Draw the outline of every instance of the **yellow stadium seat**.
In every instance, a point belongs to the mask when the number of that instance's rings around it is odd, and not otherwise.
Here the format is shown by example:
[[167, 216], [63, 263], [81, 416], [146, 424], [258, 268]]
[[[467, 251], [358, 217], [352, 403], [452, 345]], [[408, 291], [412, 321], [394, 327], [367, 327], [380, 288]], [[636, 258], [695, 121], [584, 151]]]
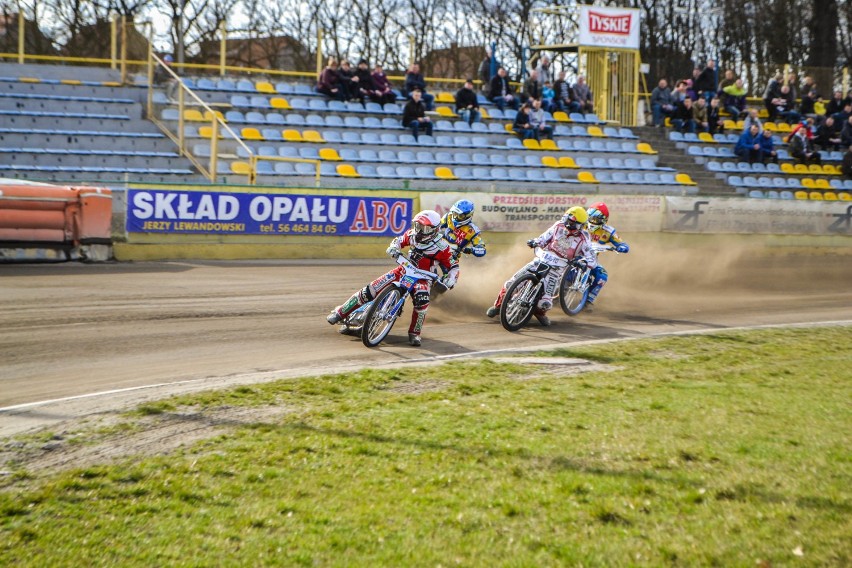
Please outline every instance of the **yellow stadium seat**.
[[644, 142], [638, 143], [636, 148], [639, 153], [649, 154], [653, 155], [658, 153], [649, 144]]
[[105, 87], [122, 87], [124, 86], [121, 82], [115, 81], [102, 81], [100, 84]]
[[677, 173], [675, 180], [682, 185], [697, 185], [697, 183], [693, 181], [689, 175], [685, 173]]
[[315, 130], [305, 130], [302, 134], [303, 140], [307, 142], [318, 143], [326, 143], [319, 132]]
[[710, 133], [706, 132], [702, 132], [698, 134], [699, 141], [700, 140], [709, 143], [715, 143], [717, 142]]
[[794, 168], [793, 164], [784, 162], [786, 163], [781, 163], [780, 168], [780, 169], [782, 173], [791, 174], [795, 173], [795, 168]]
[[541, 147], [539, 141], [535, 139], [524, 139], [523, 144], [526, 149], [533, 150], [541, 150]]
[[41, 81], [40, 79], [31, 77], [20, 77], [19, 76], [18, 81], [24, 83], [40, 83]]
[[823, 172], [822, 166], [817, 164], [810, 164], [808, 167], [808, 171], [811, 173], [822, 174]]
[[251, 171], [250, 164], [245, 162], [240, 161], [236, 161], [231, 164], [231, 171], [236, 174], [243, 175], [249, 175]]
[[276, 94], [277, 92], [274, 86], [270, 83], [265, 81], [257, 82], [255, 86], [258, 92], [268, 94]]
[[836, 193], [832, 191], [827, 191], [823, 193], [823, 199], [827, 201], [834, 201], [838, 200], [838, 197]]
[[513, 125], [510, 123], [503, 124], [506, 131], [512, 134], [516, 134], [515, 133], [513, 129]]
[[253, 140], [257, 141], [260, 140], [264, 140], [264, 138], [260, 131], [256, 128], [250, 127], [246, 127], [241, 130], [241, 138], [248, 140]]
[[838, 199], [842, 201], [852, 201], [852, 194], [851, 194], [847, 192], [841, 192], [836, 195], [838, 195]]
[[672, 123], [670, 117], [665, 117], [664, 124], [664, 126], [668, 128], [671, 127], [672, 127]]
[[829, 190], [833, 189], [828, 180], [820, 178], [814, 180], [815, 188], [822, 190]]
[[279, 97], [272, 97], [270, 100], [270, 104], [272, 108], [279, 109], [287, 110], [291, 109], [289, 102], [285, 98]]
[[763, 125], [764, 129], [769, 131], [772, 132], [777, 132], [777, 128], [775, 123], [770, 122], [768, 122]]
[[794, 172], [797, 173], [801, 174], [805, 174], [809, 173], [808, 167], [804, 164], [795, 164], [794, 167]]
[[541, 156], [541, 164], [547, 167], [558, 168], [562, 167], [559, 162], [557, 158], [553, 156]]
[[727, 130], [734, 130], [737, 128], [737, 124], [735, 121], [731, 120], [725, 120], [723, 123], [724, 128]]
[[[213, 130], [211, 126], [200, 126], [199, 129], [199, 135], [200, 137], [209, 139], [212, 138]], [[218, 138], [222, 138], [221, 131], [218, 135]]]
[[579, 182], [584, 183], [594, 184], [598, 184], [599, 182], [591, 172], [583, 171], [580, 171], [577, 178]]
[[287, 129], [282, 132], [282, 135], [285, 141], [296, 142], [302, 142], [303, 140], [301, 133], [299, 131], [291, 129]]
[[823, 196], [822, 192], [816, 191], [811, 191], [809, 194], [809, 199], [812, 200], [823, 200]]
[[560, 151], [560, 149], [554, 140], [548, 139], [544, 139], [539, 142], [540, 148], [542, 150], [556, 151]]
[[812, 189], [816, 188], [814, 180], [810, 178], [803, 178], [801, 181], [802, 188], [803, 187], [807, 189]]
[[594, 137], [604, 137], [606, 136], [600, 128], [601, 127], [595, 126], [589, 126], [587, 129], [587, 134]]
[[455, 103], [455, 98], [451, 93], [447, 92], [439, 92], [435, 98], [435, 102], [444, 103]]
[[737, 120], [736, 123], [736, 129], [739, 130], [743, 130], [745, 127], [745, 121], [743, 120]]
[[777, 132], [782, 133], [788, 133], [792, 130], [790, 125], [786, 123], [780, 123], [776, 125]]
[[823, 173], [827, 174], [828, 175], [839, 175], [842, 173], [838, 168], [833, 165], [829, 164], [827, 164], [823, 166]]
[[342, 161], [342, 159], [339, 155], [336, 149], [332, 148], [321, 148], [319, 151], [319, 156], [321, 160], [330, 161]]
[[204, 120], [208, 121], [212, 120], [214, 115], [218, 118], [224, 120], [224, 116], [222, 112], [217, 110], [212, 111], [206, 110], [205, 111], [203, 116]]
[[764, 108], [758, 111], [758, 117], [761, 118], [768, 118], [769, 116], [768, 110]]
[[63, 79], [59, 81], [61, 84], [72, 85], [81, 85], [82, 81], [81, 80], [69, 79]]
[[337, 173], [344, 177], [361, 177], [360, 175], [351, 164], [339, 164], [337, 167]]
[[578, 169], [579, 167], [575, 162], [573, 158], [569, 156], [559, 156], [559, 165], [564, 168]]
[[490, 115], [484, 107], [480, 107], [479, 111], [480, 111], [481, 118], [486, 119], [488, 119], [492, 117]]
[[451, 180], [459, 179], [453, 172], [449, 167], [442, 167], [444, 166], [435, 168], [435, 176], [440, 179]]
[[195, 109], [184, 109], [184, 120], [191, 121], [204, 121], [205, 119], [199, 110]]
[[800, 200], [807, 200], [808, 198], [808, 192], [800, 190], [801, 191], [796, 191], [794, 195], [795, 199]]
[[440, 116], [447, 117], [456, 117], [456, 115], [451, 108], [444, 106], [436, 107], [436, 111]]
[[567, 113], [563, 111], [557, 111], [552, 114], [554, 120], [558, 122], [571, 122], [571, 120]]

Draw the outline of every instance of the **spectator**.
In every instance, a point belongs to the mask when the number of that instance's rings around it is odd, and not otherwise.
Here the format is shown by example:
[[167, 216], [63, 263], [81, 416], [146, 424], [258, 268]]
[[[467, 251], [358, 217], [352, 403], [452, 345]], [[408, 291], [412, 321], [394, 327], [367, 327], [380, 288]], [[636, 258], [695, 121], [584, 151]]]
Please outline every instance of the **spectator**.
[[829, 115], [817, 129], [814, 139], [814, 145], [819, 147], [824, 151], [835, 151], [839, 150], [841, 142], [840, 132], [836, 123], [833, 117]]
[[694, 82], [694, 88], [699, 97], [705, 98], [705, 105], [709, 105], [710, 101], [715, 94], [717, 89], [717, 81], [715, 63], [714, 59], [708, 59], [705, 68], [701, 70]]
[[525, 103], [520, 108], [515, 117], [513, 124], [513, 129], [517, 136], [522, 139], [531, 139], [536, 137], [534, 128], [532, 127], [530, 115], [531, 111], [529, 104]]
[[153, 78], [154, 84], [163, 87], [166, 95], [169, 100], [174, 101], [174, 96], [178, 86], [178, 82], [171, 73], [168, 72], [167, 68], [174, 72], [173, 64], [174, 60], [171, 54], [165, 54], [162, 59], [166, 67], [158, 65], [155, 68]]
[[840, 142], [842, 147], [847, 147], [852, 145], [852, 116], [849, 116], [846, 123], [845, 122], [840, 133]]
[[808, 134], [808, 128], [801, 128], [791, 135], [789, 145], [790, 153], [792, 157], [796, 159], [798, 163], [807, 164], [821, 164], [821, 159], [820, 154], [813, 149], [813, 144]]
[[318, 82], [316, 91], [331, 98], [343, 101], [347, 98], [345, 90], [342, 86], [338, 72], [338, 65], [337, 61], [333, 56], [328, 59], [327, 65], [321, 73]]
[[845, 124], [852, 115], [852, 103], [845, 103], [840, 111], [832, 115], [834, 117], [835, 121], [838, 126]]
[[542, 99], [543, 107], [549, 112], [553, 112], [554, 89], [549, 81], [544, 83], [544, 86], [542, 90]]
[[558, 74], [558, 78], [554, 85], [554, 98], [553, 103], [555, 108], [564, 112], [571, 113], [580, 112], [580, 105], [576, 98], [574, 90], [565, 79], [566, 73], [562, 71]]
[[826, 107], [825, 116], [832, 116], [842, 111], [844, 104], [844, 100], [841, 90], [834, 91], [832, 99], [827, 103]]
[[684, 89], [684, 94], [686, 98], [690, 98], [694, 102], [698, 97], [697, 93], [694, 88], [694, 82], [691, 78], [684, 81], [685, 88]]
[[539, 99], [533, 99], [532, 103], [532, 108], [529, 117], [530, 124], [534, 131], [534, 135], [536, 139], [541, 140], [543, 137], [549, 139], [553, 139], [553, 127], [546, 125], [546, 113], [542, 108], [542, 101]]
[[763, 95], [764, 106], [772, 118], [772, 112], [773, 100], [778, 98], [783, 80], [783, 76], [779, 71], [768, 83]]
[[734, 73], [731, 69], [725, 70], [723, 79], [719, 83], [717, 93], [721, 98], [725, 88], [736, 83], [737, 78]]
[[721, 133], [724, 129], [723, 125], [724, 121], [720, 115], [721, 107], [719, 97], [713, 96], [710, 101], [707, 111], [708, 127], [708, 132], [711, 134]]
[[691, 98], [688, 97], [677, 103], [674, 113], [672, 114], [671, 121], [676, 130], [682, 132], [695, 133], [696, 125], [693, 115], [693, 102]]
[[377, 63], [371, 76], [377, 95], [381, 99], [373, 99], [382, 104], [396, 103], [396, 95], [393, 91], [392, 87], [381, 65]]
[[535, 70], [537, 72], [537, 76], [540, 88], [543, 88], [544, 84], [552, 80], [552, 74], [551, 63], [547, 55], [543, 55], [540, 59], [538, 65]]
[[701, 96], [695, 102], [692, 106], [692, 117], [697, 131], [704, 132], [709, 132], [710, 128], [708, 116], [708, 108], [705, 97]]
[[799, 98], [798, 83], [798, 76], [794, 73], [790, 73], [787, 77], [785, 81], [786, 86], [788, 86], [790, 94], [792, 98], [793, 104], [795, 104], [795, 101]]
[[818, 90], [817, 85], [814, 80], [811, 76], [805, 76], [802, 83], [801, 88], [801, 93], [808, 93], [812, 91], [815, 93], [814, 99], [818, 98], [819, 94]]
[[842, 174], [848, 179], [852, 179], [852, 145], [850, 145], [846, 152], [843, 156], [842, 162], [841, 169]]
[[748, 113], [744, 121], [744, 125], [743, 132], [748, 131], [752, 125], [757, 125], [759, 133], [763, 131], [763, 126], [761, 121], [759, 118], [759, 113], [757, 109], [749, 109]]
[[675, 103], [683, 101], [687, 96], [687, 90], [688, 86], [686, 81], [681, 80], [676, 83], [674, 90], [673, 89], [672, 93]]
[[800, 117], [799, 113], [794, 110], [794, 99], [789, 85], [786, 84], [781, 86], [777, 95], [770, 101], [769, 108], [769, 120], [772, 121], [779, 117], [784, 120], [789, 124], [793, 124], [799, 121]]
[[411, 92], [410, 97], [403, 110], [402, 123], [403, 127], [411, 129], [415, 139], [419, 141], [419, 134], [422, 128], [426, 135], [432, 136], [433, 127], [430, 118], [425, 115], [426, 110], [425, 105], [421, 100], [422, 94], [418, 88]]
[[340, 82], [344, 89], [346, 100], [357, 100], [363, 103], [363, 96], [360, 92], [359, 78], [357, 77], [348, 60], [343, 60], [338, 71]]
[[764, 164], [770, 161], [777, 164], [778, 162], [778, 157], [772, 132], [765, 129], [759, 137], [759, 141], [761, 154], [760, 159]]
[[488, 91], [490, 88], [491, 79], [493, 78], [492, 71], [492, 65], [493, 63], [494, 74], [501, 65], [498, 60], [493, 55], [490, 47], [486, 47], [486, 55], [480, 65], [478, 74], [481, 82], [481, 87], [483, 91]]
[[472, 79], [467, 79], [462, 88], [455, 94], [456, 111], [468, 124], [472, 124], [481, 120], [481, 115], [477, 98], [477, 94], [473, 91], [473, 83]]
[[369, 69], [368, 63], [365, 59], [361, 59], [358, 63], [354, 78], [358, 78], [357, 87], [359, 91], [359, 97], [362, 102], [368, 97], [371, 101], [383, 104], [383, 96], [377, 91]]
[[540, 99], [542, 96], [542, 89], [537, 70], [532, 70], [528, 79], [524, 83], [522, 97], [523, 101], [531, 103], [532, 99]]
[[651, 107], [653, 118], [654, 127], [660, 127], [664, 126], [664, 121], [665, 117], [671, 117], [675, 110], [675, 101], [665, 79], [660, 79], [658, 86], [651, 92]]
[[752, 125], [748, 131], [742, 133], [735, 147], [734, 151], [735, 155], [739, 157], [741, 161], [746, 161], [750, 164], [757, 162], [762, 162], [760, 135], [756, 125]]
[[573, 88], [576, 99], [580, 106], [579, 112], [586, 114], [590, 114], [594, 112], [593, 107], [593, 98], [592, 93], [583, 75], [579, 75], [577, 78], [577, 82]]
[[433, 111], [433, 106], [434, 96], [426, 92], [426, 85], [424, 77], [420, 72], [420, 67], [418, 63], [413, 63], [410, 67], [405, 76], [405, 89], [408, 97], [411, 97], [413, 91], [417, 90], [421, 91], [421, 95], [426, 111]]
[[508, 106], [517, 111], [519, 106], [519, 101], [513, 94], [507, 75], [505, 68], [501, 67], [498, 70], [497, 75], [493, 77], [490, 84], [489, 99], [502, 111]]
[[810, 117], [816, 117], [815, 105], [817, 97], [817, 93], [815, 90], [803, 91], [805, 93], [801, 100], [799, 111], [800, 115]]
[[724, 96], [723, 105], [725, 109], [731, 116], [734, 121], [738, 120], [741, 114], [745, 113], [746, 97], [746, 90], [741, 79], [736, 79], [735, 83], [724, 88]]

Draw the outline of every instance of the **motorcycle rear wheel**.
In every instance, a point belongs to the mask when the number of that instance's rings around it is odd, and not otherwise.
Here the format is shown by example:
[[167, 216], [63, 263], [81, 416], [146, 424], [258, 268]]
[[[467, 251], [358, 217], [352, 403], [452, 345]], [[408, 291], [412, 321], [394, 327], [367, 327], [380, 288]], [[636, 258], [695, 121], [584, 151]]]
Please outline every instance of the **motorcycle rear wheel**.
[[361, 335], [363, 344], [368, 347], [374, 347], [380, 344], [390, 332], [400, 312], [392, 314], [390, 312], [399, 300], [403, 297], [404, 291], [396, 286], [390, 286], [375, 299], [365, 315]]
[[509, 331], [516, 331], [525, 325], [531, 318], [541, 291], [540, 281], [538, 283], [533, 275], [524, 275], [517, 279], [507, 290], [500, 308], [500, 320], [504, 328]]

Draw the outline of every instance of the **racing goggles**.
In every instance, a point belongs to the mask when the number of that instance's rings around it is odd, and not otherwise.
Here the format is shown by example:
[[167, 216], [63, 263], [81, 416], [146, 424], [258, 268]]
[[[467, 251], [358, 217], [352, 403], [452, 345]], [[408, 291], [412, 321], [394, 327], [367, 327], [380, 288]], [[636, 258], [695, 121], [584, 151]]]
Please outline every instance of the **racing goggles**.
[[434, 234], [439, 229], [435, 226], [431, 226], [422, 224], [418, 222], [414, 222], [413, 226], [416, 234], [421, 235], [428, 236]]
[[579, 231], [583, 228], [583, 224], [575, 220], [568, 219], [564, 221], [565, 228], [570, 231]]
[[472, 218], [473, 214], [472, 210], [471, 212], [465, 213], [453, 213], [453, 217], [456, 221], [463, 222], [461, 221], [466, 221]]

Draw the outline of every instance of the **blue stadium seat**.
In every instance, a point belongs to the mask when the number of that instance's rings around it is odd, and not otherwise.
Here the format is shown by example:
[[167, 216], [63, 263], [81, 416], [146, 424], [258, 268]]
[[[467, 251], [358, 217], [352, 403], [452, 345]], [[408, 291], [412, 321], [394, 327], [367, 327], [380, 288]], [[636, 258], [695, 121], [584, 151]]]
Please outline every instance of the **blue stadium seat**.
[[492, 179], [497, 180], [509, 181], [512, 179], [509, 174], [507, 169], [503, 168], [496, 167], [491, 169], [490, 174]]
[[517, 111], [510, 109], [505, 109], [503, 112], [503, 119], [507, 121], [514, 121], [516, 117], [517, 113]]
[[231, 106], [240, 108], [252, 106], [248, 97], [244, 95], [234, 95], [230, 97]]
[[[526, 177], [528, 181], [539, 182], [545, 181], [544, 173], [542, 169], [532, 168], [528, 168], [526, 171]], [[517, 169], [519, 170], [509, 170], [514, 171], [524, 172], [524, 170]]]
[[302, 147], [298, 149], [299, 158], [308, 159], [318, 160], [319, 156], [317, 148], [313, 147]]
[[775, 163], [770, 163], [766, 165], [766, 171], [769, 173], [773, 173], [773, 174], [781, 172], [780, 167], [780, 165]]
[[633, 184], [641, 184], [645, 183], [645, 179], [643, 174], [638, 172], [628, 172], [627, 177], [628, 175], [628, 181]]
[[678, 142], [683, 141], [684, 138], [682, 133], [678, 131], [671, 131], [669, 134], [669, 140], [673, 141], [674, 142]]
[[[494, 153], [487, 156], [491, 165], [498, 166], [504, 166], [508, 167], [509, 165], [507, 156], [503, 153]], [[476, 156], [474, 154], [474, 159]]]
[[780, 195], [778, 191], [772, 190], [767, 190], [769, 191], [765, 191], [765, 195], [767, 198], [774, 199], [779, 199]]
[[388, 103], [383, 106], [384, 113], [389, 114], [401, 114], [402, 110], [397, 104], [393, 103]]
[[345, 126], [352, 128], [363, 128], [363, 122], [360, 117], [352, 116], [347, 116], [343, 119]]
[[600, 172], [596, 172], [595, 175], [596, 179], [601, 183], [613, 183], [614, 172], [602, 171]]
[[522, 142], [517, 138], [511, 137], [506, 139], [506, 146], [510, 149], [523, 150], [525, 149]]
[[253, 82], [243, 79], [236, 82], [235, 90], [242, 92], [257, 92]]
[[289, 101], [291, 108], [298, 110], [309, 110], [308, 102], [304, 99], [300, 98], [294, 98]]
[[755, 176], [744, 176], [742, 182], [743, 180], [743, 185], [750, 188], [754, 188], [759, 187], [760, 184]]
[[343, 112], [347, 112], [348, 110], [346, 106], [342, 101], [336, 100], [330, 100], [326, 102], [329, 113], [330, 112], [338, 113]]
[[398, 119], [390, 118], [390, 117], [386, 117], [380, 120], [383, 128], [388, 129], [397, 129], [401, 128], [401, 125]]
[[342, 139], [344, 143], [351, 144], [362, 144], [360, 133], [356, 132], [347, 131], [342, 133]]
[[375, 116], [364, 117], [362, 123], [365, 128], [377, 129], [381, 129], [383, 128], [381, 120]]
[[180, 114], [179, 109], [171, 108], [167, 108], [162, 110], [161, 115], [162, 120], [172, 120], [176, 121], [180, 119]]
[[465, 152], [454, 152], [453, 157], [455, 163], [460, 164], [465, 164], [470, 165], [474, 164], [469, 154]]
[[289, 83], [284, 82], [280, 82], [275, 84], [275, 90], [280, 94], [292, 94], [294, 91], [293, 86]]
[[697, 134], [695, 133], [684, 133], [683, 136], [683, 141], [689, 143], [696, 143], [700, 142], [700, 141]]
[[396, 168], [392, 166], [385, 165], [381, 165], [377, 167], [377, 173], [378, 177], [383, 178], [392, 178], [394, 179], [398, 177], [397, 175]]
[[305, 121], [307, 126], [318, 127], [322, 128], [322, 127], [326, 126], [325, 120], [322, 116], [315, 114], [309, 114], [305, 117]]
[[773, 177], [772, 179], [772, 183], [773, 187], [780, 189], [788, 188], [787, 187], [787, 182], [786, 178], [779, 176], [777, 177]]
[[356, 167], [356, 171], [363, 177], [374, 178], [379, 176], [376, 167], [372, 165], [366, 164], [361, 164]]
[[445, 120], [436, 120], [433, 126], [433, 130], [444, 131], [453, 131], [453, 126], [451, 121]]
[[593, 162], [591, 158], [587, 156], [579, 156], [575, 158], [575, 162], [578, 167], [584, 169], [593, 169]]
[[265, 160], [258, 160], [256, 166], [256, 173], [260, 175], [274, 175], [275, 173], [273, 163], [269, 161]]
[[487, 180], [492, 180], [491, 174], [491, 170], [489, 168], [479, 167], [473, 167], [471, 173], [471, 177], [475, 179], [489, 181]]
[[397, 134], [391, 133], [382, 133], [380, 136], [381, 143], [387, 145], [392, 145], [394, 146], [399, 144], [399, 138]]
[[773, 183], [771, 178], [767, 177], [760, 177], [756, 180], [758, 181], [758, 185], [762, 188], [769, 188], [773, 187]]
[[613, 169], [625, 169], [623, 161], [619, 158], [607, 158], [607, 164], [608, 168]]
[[722, 165], [722, 170], [725, 172], [733, 172], [738, 171], [738, 169], [736, 163], [732, 162], [723, 162]]
[[275, 112], [270, 112], [265, 115], [266, 123], [269, 124], [283, 125], [286, 124], [286, 119], [282, 114]]
[[620, 184], [626, 184], [630, 183], [627, 173], [628, 172], [616, 171], [611, 173], [612, 177], [612, 182]]
[[286, 124], [294, 126], [305, 126], [305, 119], [302, 115], [294, 113], [289, 113], [285, 116]]
[[269, 99], [263, 96], [256, 95], [250, 98], [250, 106], [258, 108], [267, 109], [271, 108], [271, 103], [270, 105]]
[[410, 166], [399, 166], [396, 168], [397, 176], [406, 179], [413, 179], [417, 176], [414, 168]]
[[608, 164], [606, 158], [595, 157], [597, 158], [592, 158], [592, 169], [608, 169]]
[[275, 162], [273, 167], [276, 174], [281, 175], [296, 175], [295, 164], [291, 162]]
[[256, 151], [259, 156], [277, 156], [279, 151], [273, 146], [268, 146], [264, 145], [257, 148]]
[[518, 168], [507, 168], [508, 177], [513, 181], [526, 182], [528, 179], [526, 174], [526, 170]]
[[489, 132], [488, 126], [481, 122], [475, 122], [470, 125], [471, 131], [477, 133], [481, 133], [488, 134]]
[[639, 138], [633, 132], [630, 128], [622, 127], [623, 128], [619, 128], [619, 133], [621, 138], [635, 139]]
[[297, 162], [294, 165], [297, 175], [305, 175], [314, 176], [316, 173], [316, 167], [314, 164], [310, 163]]
[[707, 146], [702, 148], [702, 152], [704, 156], [711, 157], [715, 157], [717, 156], [717, 152], [715, 147], [711, 146]]
[[466, 180], [472, 178], [472, 173], [470, 168], [462, 166], [460, 166], [453, 169], [456, 176], [461, 179]]
[[308, 108], [311, 110], [321, 111], [324, 112], [328, 111], [328, 106], [325, 100], [321, 98], [313, 98], [308, 101]]
[[345, 103], [347, 111], [361, 113], [365, 112], [364, 106], [359, 102], [353, 101], [349, 101]]
[[399, 141], [400, 145], [409, 146], [413, 146], [417, 145], [417, 141], [412, 134], [401, 134], [399, 137]]
[[452, 147], [455, 145], [452, 137], [444, 135], [439, 135], [435, 137], [436, 145], [442, 147]]
[[265, 128], [260, 131], [265, 140], [281, 140], [283, 139], [281, 130], [273, 128]]
[[428, 151], [418, 151], [416, 154], [416, 162], [422, 164], [430, 164], [435, 163], [435, 158], [432, 152]]
[[383, 144], [383, 143], [378, 133], [373, 132], [365, 132], [361, 134], [361, 142], [365, 144], [379, 145]]
[[453, 122], [452, 127], [456, 132], [461, 132], [468, 133], [472, 131], [470, 124], [466, 121], [461, 120]]
[[436, 178], [433, 167], [427, 166], [418, 166], [415, 170], [416, 176], [421, 179], [434, 179]]
[[249, 124], [258, 125], [266, 123], [266, 116], [262, 113], [254, 111], [250, 111], [245, 114], [245, 122]]
[[365, 103], [364, 108], [365, 112], [371, 113], [384, 114], [384, 110], [380, 104], [373, 102], [369, 101]]
[[405, 161], [399, 159], [396, 152], [392, 150], [379, 150], [378, 157], [379, 161], [387, 163], [395, 163], [398, 161]]
[[757, 162], [753, 164], [752, 165], [752, 169], [751, 167], [752, 172], [757, 173], [763, 173], [767, 172], [766, 167], [763, 163]]
[[[541, 167], [541, 157], [537, 154], [530, 154], [528, 153], [523, 155], [511, 154], [510, 153], [510, 157], [516, 156], [518, 158], [522, 158], [521, 167]], [[516, 165], [518, 164], [513, 164], [508, 158], [506, 159], [507, 165]]]
[[435, 138], [433, 136], [425, 135], [420, 135], [417, 140], [417, 144], [421, 146], [436, 146], [438, 145]]
[[619, 138], [621, 137], [619, 132], [617, 128], [613, 127], [606, 126], [603, 128], [603, 132], [606, 136], [611, 137]]
[[325, 130], [321, 132], [322, 137], [327, 143], [332, 144], [340, 144], [344, 143], [341, 132], [334, 130]]
[[741, 177], [736, 175], [730, 175], [727, 179], [727, 183], [732, 186], [737, 187], [744, 187], [743, 181]]
[[506, 134], [508, 133], [502, 123], [492, 122], [487, 125], [490, 133], [495, 134]]
[[720, 163], [716, 161], [708, 161], [706, 164], [707, 169], [712, 172], [722, 172], [722, 168]]
[[788, 190], [785, 190], [780, 192], [780, 198], [783, 199], [794, 199], [794, 193]]
[[[508, 162], [510, 166], [517, 167], [525, 167], [529, 164], [525, 159], [525, 155], [520, 154], [516, 153], [508, 153]], [[539, 156], [531, 155], [530, 158], [536, 158]], [[541, 165], [539, 160], [538, 166]]]
[[376, 150], [372, 149], [361, 149], [357, 150], [359, 157], [361, 161], [370, 162], [378, 162], [382, 161], [378, 154]]
[[547, 168], [543, 170], [543, 175], [546, 180], [552, 182], [560, 182], [565, 181], [561, 177], [558, 170], [553, 168]]
[[434, 159], [436, 164], [445, 165], [454, 164], [455, 160], [450, 152], [443, 151], [439, 151], [435, 153]]
[[652, 185], [662, 184], [662, 178], [660, 173], [654, 172], [645, 172], [643, 175], [643, 179], [644, 183]]
[[753, 189], [748, 192], [748, 197], [753, 198], [764, 198], [764, 193], [761, 191], [757, 189]]

